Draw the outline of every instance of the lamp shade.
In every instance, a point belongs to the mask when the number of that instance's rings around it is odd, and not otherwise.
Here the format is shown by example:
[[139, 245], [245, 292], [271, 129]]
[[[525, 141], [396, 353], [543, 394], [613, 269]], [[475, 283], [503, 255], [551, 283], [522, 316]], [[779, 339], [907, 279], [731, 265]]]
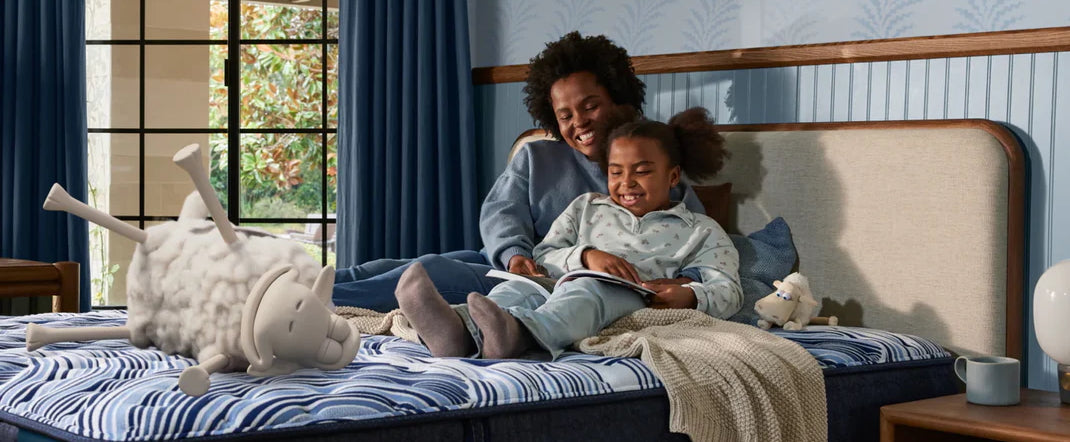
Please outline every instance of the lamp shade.
[[1070, 365], [1070, 260], [1064, 260], [1049, 268], [1037, 281], [1034, 292], [1033, 305], [1033, 318], [1035, 331], [1039, 345], [1045, 353], [1057, 362], [1064, 365]]

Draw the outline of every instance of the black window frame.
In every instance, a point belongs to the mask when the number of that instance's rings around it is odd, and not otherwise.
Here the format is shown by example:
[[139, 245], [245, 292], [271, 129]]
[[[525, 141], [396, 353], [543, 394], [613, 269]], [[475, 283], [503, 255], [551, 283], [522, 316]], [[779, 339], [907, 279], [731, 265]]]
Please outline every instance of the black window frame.
[[[330, 127], [328, 103], [329, 84], [328, 49], [331, 44], [338, 45], [338, 38], [328, 38], [328, 0], [322, 0], [320, 6], [321, 18], [319, 38], [269, 39], [241, 39], [241, 0], [228, 0], [227, 40], [199, 39], [146, 39], [146, 0], [140, 0], [138, 39], [86, 40], [86, 45], [119, 46], [139, 46], [138, 128], [89, 128], [87, 133], [122, 134], [137, 134], [139, 139], [138, 215], [119, 214], [113, 216], [124, 221], [136, 221], [139, 228], [144, 229], [146, 222], [177, 220], [177, 216], [149, 216], [145, 214], [145, 139], [147, 134], [227, 134], [227, 202], [227, 214], [229, 221], [237, 225], [245, 223], [291, 223], [308, 224], [312, 222], [319, 224], [320, 231], [327, 232], [328, 224], [335, 224], [337, 219], [328, 217], [328, 139], [331, 134], [337, 134], [337, 127]], [[227, 128], [145, 128], [145, 57], [146, 47], [168, 45], [227, 45], [227, 58], [224, 65], [228, 104]], [[240, 173], [241, 167], [241, 134], [292, 134], [319, 134], [321, 146], [320, 170], [321, 184], [320, 218], [258, 218], [242, 217], [240, 213], [241, 201]], [[241, 74], [241, 52], [242, 46], [256, 44], [294, 44], [319, 45], [321, 53], [321, 124], [319, 128], [270, 128], [248, 129], [241, 127]], [[319, 240], [321, 266], [327, 264], [329, 238], [324, 234]]]

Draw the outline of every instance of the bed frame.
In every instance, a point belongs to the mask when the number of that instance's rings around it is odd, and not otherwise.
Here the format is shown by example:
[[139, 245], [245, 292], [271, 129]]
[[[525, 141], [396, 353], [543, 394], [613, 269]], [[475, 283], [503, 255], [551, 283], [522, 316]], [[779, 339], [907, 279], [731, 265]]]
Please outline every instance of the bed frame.
[[[823, 313], [838, 315], [842, 325], [863, 326], [928, 337], [955, 353], [1022, 356], [1022, 294], [1024, 289], [1025, 161], [1023, 151], [1010, 132], [995, 123], [979, 120], [778, 124], [720, 126], [732, 157], [714, 183], [732, 182], [734, 206], [728, 231], [748, 233], [759, 229], [776, 216], [782, 216], [790, 227], [800, 257], [799, 270], [809, 277], [814, 294], [823, 301]], [[264, 432], [231, 435], [227, 440], [462, 440], [477, 441], [530, 440], [687, 440], [686, 436], [668, 432], [668, 403], [663, 388], [500, 407], [464, 410]], [[880, 405], [954, 393], [958, 389], [949, 358], [918, 363], [880, 364], [877, 368], [824, 370], [830, 440], [877, 440]], [[33, 424], [16, 420], [12, 422], [29, 429]], [[0, 434], [13, 427], [2, 423]]]

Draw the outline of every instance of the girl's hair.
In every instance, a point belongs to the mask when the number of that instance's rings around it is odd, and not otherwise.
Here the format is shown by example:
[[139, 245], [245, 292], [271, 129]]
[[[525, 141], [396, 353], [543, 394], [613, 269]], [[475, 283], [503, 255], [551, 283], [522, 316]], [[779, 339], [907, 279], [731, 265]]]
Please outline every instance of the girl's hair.
[[690, 179], [701, 181], [713, 177], [721, 168], [729, 153], [723, 148], [724, 139], [717, 131], [705, 108], [695, 107], [686, 110], [672, 117], [667, 124], [645, 119], [624, 124], [613, 130], [608, 137], [606, 146], [599, 155], [599, 163], [603, 171], [608, 173], [608, 157], [613, 141], [619, 138], [641, 137], [655, 140], [670, 159], [670, 167], [680, 165], [685, 175]]
[[618, 105], [630, 105], [640, 113], [645, 95], [645, 85], [636, 75], [626, 50], [618, 46], [603, 35], [583, 37], [574, 30], [556, 41], [548, 43], [542, 52], [530, 60], [529, 69], [526, 81], [524, 102], [530, 114], [542, 129], [547, 130], [558, 140], [562, 138], [551, 101], [550, 92], [552, 85], [559, 80], [577, 72], [590, 72], [595, 75], [598, 84], [606, 88], [613, 102]]

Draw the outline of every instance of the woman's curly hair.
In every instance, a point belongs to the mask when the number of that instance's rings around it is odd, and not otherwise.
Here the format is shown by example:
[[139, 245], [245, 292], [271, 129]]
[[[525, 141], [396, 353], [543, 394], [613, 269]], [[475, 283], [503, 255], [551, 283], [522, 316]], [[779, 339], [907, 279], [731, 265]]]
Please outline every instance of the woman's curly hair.
[[606, 148], [601, 151], [598, 160], [600, 166], [604, 172], [608, 171], [608, 154], [613, 141], [619, 138], [647, 138], [655, 140], [670, 159], [670, 167], [680, 165], [685, 175], [690, 179], [700, 181], [713, 178], [722, 167], [729, 153], [724, 149], [724, 138], [718, 132], [706, 108], [694, 107], [672, 116], [667, 124], [652, 120], [643, 120], [632, 122], [616, 127], [607, 138]]
[[558, 141], [562, 138], [550, 98], [551, 87], [557, 81], [574, 73], [587, 71], [595, 75], [599, 84], [606, 88], [613, 102], [618, 105], [629, 104], [641, 114], [645, 96], [645, 85], [636, 75], [626, 50], [618, 46], [603, 35], [583, 37], [574, 30], [556, 41], [548, 43], [543, 51], [531, 60], [524, 90], [526, 96], [524, 101], [529, 113], [536, 121], [540, 128], [549, 131]]

